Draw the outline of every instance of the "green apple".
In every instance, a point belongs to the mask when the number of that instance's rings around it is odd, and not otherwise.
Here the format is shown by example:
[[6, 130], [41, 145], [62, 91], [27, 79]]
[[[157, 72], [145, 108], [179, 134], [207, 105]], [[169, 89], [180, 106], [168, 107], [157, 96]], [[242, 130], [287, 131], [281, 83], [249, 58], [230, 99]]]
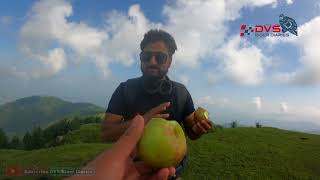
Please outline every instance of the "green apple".
[[197, 122], [203, 120], [209, 120], [209, 114], [207, 110], [201, 107], [198, 107], [196, 111], [195, 112], [195, 119]]
[[138, 147], [138, 155], [144, 162], [153, 167], [159, 168], [166, 167], [174, 166], [178, 165], [185, 155], [187, 150], [186, 138], [184, 132], [182, 128], [177, 121], [172, 120], [168, 120], [160, 118], [152, 118], [146, 125], [142, 136], [139, 142]]

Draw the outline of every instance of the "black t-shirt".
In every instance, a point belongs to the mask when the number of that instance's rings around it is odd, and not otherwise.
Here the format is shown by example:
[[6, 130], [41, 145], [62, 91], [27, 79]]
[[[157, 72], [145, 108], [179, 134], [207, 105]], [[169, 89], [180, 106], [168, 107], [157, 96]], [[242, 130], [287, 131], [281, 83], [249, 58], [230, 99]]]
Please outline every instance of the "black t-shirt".
[[[170, 80], [173, 86], [171, 94], [166, 96], [163, 96], [157, 93], [152, 95], [147, 92], [140, 83], [137, 87], [136, 93], [133, 105], [128, 105], [128, 104], [125, 98], [124, 91], [124, 87], [127, 82], [123, 82], [117, 87], [110, 100], [106, 112], [132, 118], [135, 114], [140, 113], [138, 114], [143, 114], [162, 103], [169, 101], [171, 102], [170, 106], [165, 113], [171, 114], [168, 120], [176, 120], [181, 124], [187, 116], [195, 110], [192, 98], [185, 86], [179, 83]], [[186, 92], [185, 94], [187, 95], [185, 103], [180, 107], [177, 107], [178, 102], [177, 98], [178, 94], [177, 87], [179, 84]], [[142, 81], [142, 78], [140, 76], [139, 81]], [[177, 108], [181, 108], [178, 112]]]

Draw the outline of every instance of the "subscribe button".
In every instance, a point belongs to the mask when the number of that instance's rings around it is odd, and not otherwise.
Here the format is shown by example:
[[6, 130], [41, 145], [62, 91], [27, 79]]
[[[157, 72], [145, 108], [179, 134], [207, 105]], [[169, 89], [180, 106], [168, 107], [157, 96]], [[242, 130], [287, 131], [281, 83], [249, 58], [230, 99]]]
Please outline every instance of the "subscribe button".
[[43, 167], [38, 167], [24, 168], [17, 166], [9, 166], [11, 167], [6, 167], [5, 174], [7, 176], [42, 176], [46, 175], [57, 176], [70, 176], [74, 175], [79, 176], [93, 176], [95, 173], [94, 169], [75, 167], [62, 167], [56, 168], [58, 167], [53, 168]]
[[5, 175], [8, 176], [23, 176], [23, 169], [21, 167], [17, 166], [9, 166], [11, 167], [6, 167], [5, 171]]

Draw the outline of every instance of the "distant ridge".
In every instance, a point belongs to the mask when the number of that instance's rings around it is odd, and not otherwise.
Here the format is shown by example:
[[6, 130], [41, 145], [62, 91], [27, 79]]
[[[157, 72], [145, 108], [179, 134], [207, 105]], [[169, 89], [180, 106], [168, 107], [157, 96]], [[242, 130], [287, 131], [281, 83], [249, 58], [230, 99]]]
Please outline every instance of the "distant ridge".
[[43, 127], [48, 125], [50, 122], [70, 116], [76, 116], [90, 115], [100, 113], [104, 111], [104, 109], [96, 105], [88, 103], [74, 103], [66, 101], [56, 97], [48, 96], [32, 96], [19, 99], [12, 102], [7, 103], [0, 106], [0, 128], [1, 128], [10, 135], [11, 134], [21, 134], [29, 130], [34, 126], [39, 126]]

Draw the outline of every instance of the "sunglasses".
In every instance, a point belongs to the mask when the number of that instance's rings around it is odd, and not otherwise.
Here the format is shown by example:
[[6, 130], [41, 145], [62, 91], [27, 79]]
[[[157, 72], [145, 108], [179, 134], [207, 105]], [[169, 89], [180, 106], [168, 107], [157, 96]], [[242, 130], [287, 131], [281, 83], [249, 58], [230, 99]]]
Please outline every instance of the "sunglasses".
[[167, 54], [160, 52], [150, 52], [142, 51], [140, 54], [140, 60], [145, 63], [149, 62], [153, 56], [154, 56], [157, 63], [160, 64], [164, 64], [166, 62], [167, 58]]

